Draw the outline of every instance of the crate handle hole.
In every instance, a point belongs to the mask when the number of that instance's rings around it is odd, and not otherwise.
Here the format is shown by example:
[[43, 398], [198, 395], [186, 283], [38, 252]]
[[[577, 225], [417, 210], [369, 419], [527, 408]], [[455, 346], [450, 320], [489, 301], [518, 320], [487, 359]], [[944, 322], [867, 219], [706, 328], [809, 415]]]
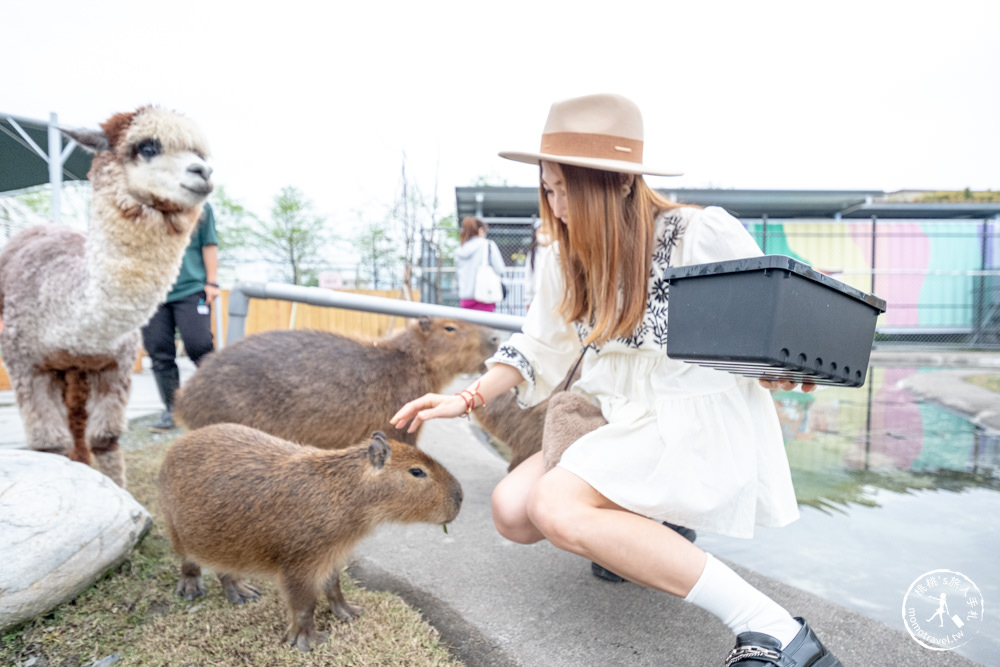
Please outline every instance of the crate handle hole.
[[804, 354], [799, 354], [797, 360], [798, 358], [798, 363], [800, 367], [804, 367], [807, 363], [808, 360], [806, 355]]
[[849, 366], [845, 366], [843, 370], [843, 373], [845, 377], [849, 377], [850, 375], [850, 368]]
[[779, 352], [779, 354], [783, 362], [788, 360], [786, 359], [788, 359], [790, 355], [790, 351], [786, 348], [782, 348]]
[[855, 374], [855, 380], [860, 383], [863, 379], [862, 376], [861, 371], [856, 371]]
[[837, 363], [835, 362], [831, 362], [830, 367], [830, 372], [831, 374], [835, 374], [837, 370]]
[[817, 370], [821, 370], [823, 366], [823, 362], [821, 358], [816, 358], [815, 363], [815, 367]]

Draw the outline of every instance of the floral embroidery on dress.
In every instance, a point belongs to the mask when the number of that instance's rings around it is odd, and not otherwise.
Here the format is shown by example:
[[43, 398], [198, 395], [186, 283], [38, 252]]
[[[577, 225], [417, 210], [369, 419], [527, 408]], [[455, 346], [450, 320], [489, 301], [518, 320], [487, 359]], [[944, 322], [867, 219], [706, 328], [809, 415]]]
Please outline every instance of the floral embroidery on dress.
[[[669, 295], [669, 282], [662, 278], [663, 271], [671, 265], [673, 252], [687, 227], [684, 214], [678, 209], [660, 216], [657, 220], [657, 230], [651, 262], [649, 296], [646, 312], [642, 321], [629, 337], [617, 337], [613, 343], [636, 349], [646, 346], [647, 336], [651, 336], [650, 344], [665, 350], [667, 338], [667, 318]], [[592, 326], [579, 322], [574, 323], [581, 342], [592, 332]], [[595, 347], [595, 352], [600, 353], [601, 347]]]
[[[517, 368], [521, 374], [528, 382], [531, 388], [535, 387], [536, 379], [534, 369], [528, 359], [517, 349], [509, 344], [503, 344], [491, 358], [506, 364]], [[530, 406], [522, 402], [520, 395], [521, 393], [519, 387], [514, 387], [514, 391], [517, 403], [523, 408]]]
[[614, 341], [634, 349], [644, 347], [648, 343], [665, 350], [667, 342], [667, 318], [669, 295], [669, 282], [663, 279], [662, 275], [665, 269], [671, 266], [673, 252], [687, 227], [684, 215], [678, 209], [660, 216], [657, 222], [658, 228], [653, 251], [650, 275], [649, 299], [643, 320], [629, 337], [619, 337]]

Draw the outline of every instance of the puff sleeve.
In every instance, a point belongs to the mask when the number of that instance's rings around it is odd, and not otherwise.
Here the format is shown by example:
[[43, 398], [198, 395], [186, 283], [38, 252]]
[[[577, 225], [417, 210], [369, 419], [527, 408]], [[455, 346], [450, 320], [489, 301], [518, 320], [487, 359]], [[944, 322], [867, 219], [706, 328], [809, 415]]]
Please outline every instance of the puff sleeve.
[[740, 221], [719, 207], [707, 207], [691, 216], [687, 228], [678, 244], [679, 260], [675, 262], [675, 266], [682, 266], [759, 256], [763, 254], [756, 242]]
[[547, 398], [559, 385], [582, 349], [581, 343], [574, 327], [564, 321], [558, 314], [557, 310], [564, 291], [562, 278], [558, 264], [558, 250], [554, 245], [551, 252], [544, 253], [543, 259], [536, 269], [540, 274], [539, 288], [526, 317], [521, 332], [514, 334], [485, 364], [490, 368], [500, 362], [518, 369], [525, 381], [514, 388], [518, 404], [522, 407], [530, 407]]

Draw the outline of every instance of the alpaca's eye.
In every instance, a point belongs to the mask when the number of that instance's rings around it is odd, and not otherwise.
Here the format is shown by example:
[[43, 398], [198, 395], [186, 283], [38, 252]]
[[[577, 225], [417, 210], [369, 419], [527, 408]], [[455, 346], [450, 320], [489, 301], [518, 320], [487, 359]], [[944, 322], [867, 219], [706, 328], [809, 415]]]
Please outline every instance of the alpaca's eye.
[[423, 478], [427, 476], [426, 472], [420, 468], [410, 468], [409, 473], [413, 476], [419, 478]]
[[150, 160], [158, 155], [162, 152], [162, 148], [160, 142], [154, 139], [149, 139], [139, 142], [134, 149], [134, 154], [148, 160]]
[[448, 325], [444, 327], [445, 331], [449, 332], [453, 332], [457, 330], [457, 327], [450, 325]]

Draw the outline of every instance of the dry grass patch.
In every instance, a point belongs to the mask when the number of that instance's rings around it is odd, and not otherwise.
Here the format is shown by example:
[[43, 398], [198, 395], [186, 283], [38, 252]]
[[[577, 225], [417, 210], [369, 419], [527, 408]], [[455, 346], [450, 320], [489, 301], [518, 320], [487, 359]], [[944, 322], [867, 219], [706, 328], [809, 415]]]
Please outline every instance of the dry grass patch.
[[27, 667], [87, 667], [99, 662], [103, 665], [195, 666], [264, 665], [279, 667], [309, 665], [385, 666], [390, 665], [453, 667], [461, 664], [441, 645], [439, 633], [396, 595], [359, 589], [347, 576], [341, 577], [346, 597], [363, 605], [365, 613], [349, 624], [336, 621], [322, 598], [317, 610], [317, 628], [330, 632], [330, 639], [306, 655], [282, 642], [287, 611], [275, 587], [267, 580], [251, 579], [263, 593], [261, 601], [236, 607], [225, 600], [217, 579], [205, 572], [207, 595], [190, 603], [174, 595], [179, 563], [165, 533], [154, 484], [167, 447], [175, 438], [148, 434], [145, 420], [133, 424], [125, 444], [130, 493], [153, 514], [154, 528], [120, 566], [73, 601], [0, 637], [0, 664]]
[[985, 374], [981, 375], [969, 376], [965, 378], [966, 381], [982, 388], [990, 390], [994, 392], [1000, 393], [1000, 374]]

